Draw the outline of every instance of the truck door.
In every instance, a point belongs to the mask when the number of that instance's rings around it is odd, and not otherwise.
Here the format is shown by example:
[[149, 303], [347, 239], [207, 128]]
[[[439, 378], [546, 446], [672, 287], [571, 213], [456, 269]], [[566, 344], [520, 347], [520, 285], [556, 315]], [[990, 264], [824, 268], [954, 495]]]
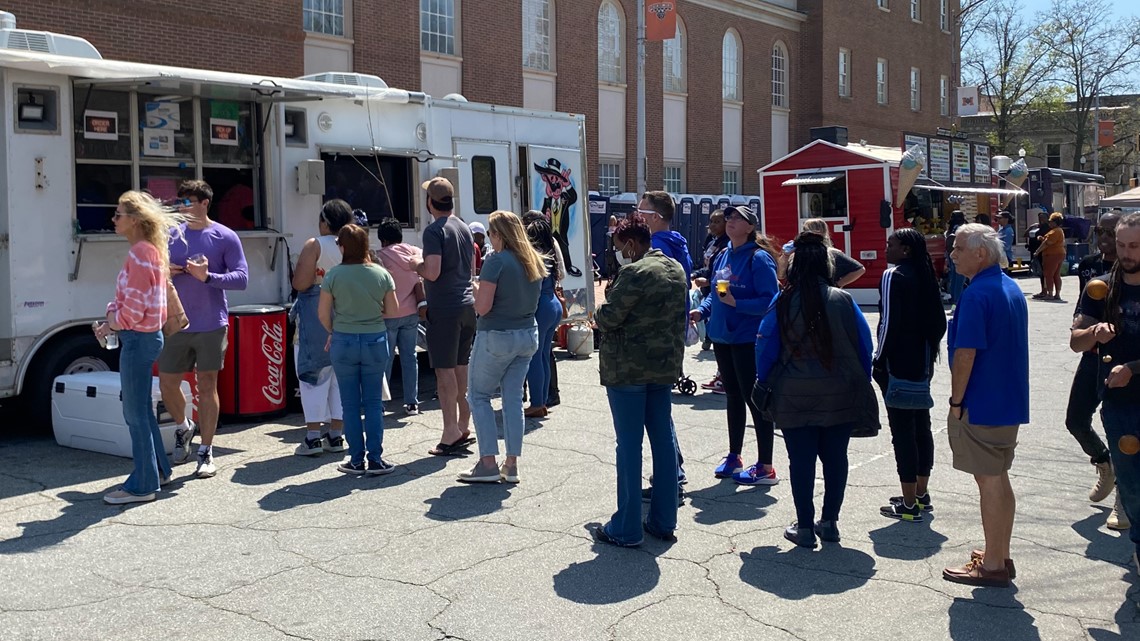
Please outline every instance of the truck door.
[[457, 140], [454, 144], [454, 153], [465, 160], [459, 164], [459, 190], [460, 212], [462, 219], [469, 223], [477, 220], [486, 224], [488, 215], [497, 209], [512, 211], [511, 159], [509, 143]]

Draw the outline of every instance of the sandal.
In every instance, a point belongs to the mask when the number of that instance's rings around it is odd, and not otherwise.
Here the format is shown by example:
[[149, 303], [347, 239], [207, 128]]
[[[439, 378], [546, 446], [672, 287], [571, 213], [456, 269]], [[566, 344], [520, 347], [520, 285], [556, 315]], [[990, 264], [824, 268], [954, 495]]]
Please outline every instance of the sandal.
[[1037, 293], [1039, 294], [1035, 294], [1030, 298], [1037, 300], [1044, 300], [1049, 298], [1049, 294], [1043, 293]]
[[472, 454], [467, 448], [470, 443], [465, 442], [462, 438], [454, 443], [448, 444], [441, 442], [427, 452], [434, 456], [449, 456], [458, 457]]

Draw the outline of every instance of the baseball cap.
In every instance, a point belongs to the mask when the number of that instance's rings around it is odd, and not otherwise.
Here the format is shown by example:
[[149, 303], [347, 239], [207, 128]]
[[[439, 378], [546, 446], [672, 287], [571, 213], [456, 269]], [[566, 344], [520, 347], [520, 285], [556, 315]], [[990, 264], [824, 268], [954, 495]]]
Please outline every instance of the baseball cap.
[[483, 224], [477, 221], [469, 223], [469, 229], [472, 234], [479, 233], [486, 234], [486, 230]]
[[443, 177], [436, 177], [422, 183], [421, 186], [432, 200], [444, 204], [450, 204], [454, 196], [454, 189], [452, 183], [447, 179]]
[[735, 212], [746, 220], [751, 224], [754, 225], [758, 224], [758, 217], [749, 206], [740, 205], [742, 206], [730, 206], [724, 209], [725, 215]]

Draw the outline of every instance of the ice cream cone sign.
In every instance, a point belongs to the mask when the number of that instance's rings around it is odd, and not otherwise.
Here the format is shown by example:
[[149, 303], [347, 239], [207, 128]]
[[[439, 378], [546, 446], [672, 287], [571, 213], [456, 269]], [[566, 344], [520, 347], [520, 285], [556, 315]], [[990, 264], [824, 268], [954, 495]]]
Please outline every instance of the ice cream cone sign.
[[[1006, 183], [1013, 189], [1019, 189], [1028, 177], [1028, 169], [1024, 159], [1020, 159], [1011, 165], [1008, 173], [1006, 176]], [[1007, 194], [1002, 197], [1002, 208], [1004, 209], [1013, 198], [1015, 194]]]
[[925, 152], [917, 145], [912, 145], [903, 155], [900, 161], [898, 186], [895, 207], [901, 207], [904, 200], [916, 182], [926, 164]]

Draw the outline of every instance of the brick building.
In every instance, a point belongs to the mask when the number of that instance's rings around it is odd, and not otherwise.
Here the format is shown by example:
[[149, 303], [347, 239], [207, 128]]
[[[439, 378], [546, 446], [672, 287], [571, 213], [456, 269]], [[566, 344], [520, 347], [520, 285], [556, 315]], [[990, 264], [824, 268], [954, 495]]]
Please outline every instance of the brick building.
[[[60, 32], [87, 38], [108, 58], [291, 77], [324, 71], [353, 71], [378, 75], [390, 85], [440, 96], [456, 92], [473, 101], [582, 113], [587, 117], [590, 183], [609, 192], [635, 189], [636, 76], [636, 0], [197, 0], [6, 0], [2, 8], [15, 14], [20, 28]], [[847, 125], [850, 139], [895, 146], [901, 130], [930, 131], [950, 125], [956, 75], [958, 0], [677, 0], [678, 27], [675, 39], [646, 45], [647, 185], [694, 193], [755, 193], [757, 168], [808, 142], [811, 126]]]

